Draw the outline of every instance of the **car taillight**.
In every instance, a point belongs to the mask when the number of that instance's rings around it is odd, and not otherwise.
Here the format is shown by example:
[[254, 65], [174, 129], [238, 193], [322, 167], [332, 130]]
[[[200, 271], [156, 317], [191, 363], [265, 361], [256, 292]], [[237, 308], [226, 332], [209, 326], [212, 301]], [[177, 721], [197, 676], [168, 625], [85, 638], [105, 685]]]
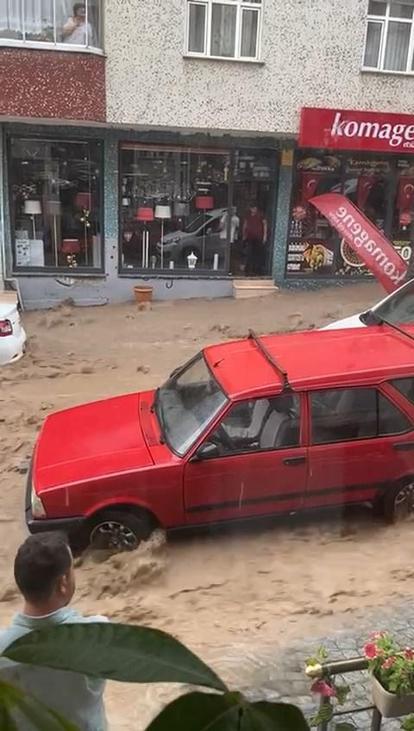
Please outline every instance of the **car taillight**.
[[0, 337], [4, 337], [9, 336], [13, 334], [13, 330], [12, 323], [7, 319], [3, 320], [0, 320]]
[[31, 501], [32, 513], [34, 518], [42, 518], [46, 517], [46, 512], [43, 503], [41, 499], [37, 494], [33, 486], [32, 485], [31, 497]]

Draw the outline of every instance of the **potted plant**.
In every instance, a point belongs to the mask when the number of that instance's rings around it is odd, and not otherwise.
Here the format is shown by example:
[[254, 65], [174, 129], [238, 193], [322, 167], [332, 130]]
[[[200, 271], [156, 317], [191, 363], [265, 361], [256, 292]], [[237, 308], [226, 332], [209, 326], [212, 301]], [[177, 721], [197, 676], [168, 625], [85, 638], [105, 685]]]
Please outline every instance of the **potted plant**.
[[403, 647], [387, 632], [380, 632], [372, 635], [364, 647], [364, 654], [368, 662], [368, 667], [372, 677], [373, 701], [384, 718], [394, 718], [408, 715], [414, 712], [414, 650], [410, 647]]

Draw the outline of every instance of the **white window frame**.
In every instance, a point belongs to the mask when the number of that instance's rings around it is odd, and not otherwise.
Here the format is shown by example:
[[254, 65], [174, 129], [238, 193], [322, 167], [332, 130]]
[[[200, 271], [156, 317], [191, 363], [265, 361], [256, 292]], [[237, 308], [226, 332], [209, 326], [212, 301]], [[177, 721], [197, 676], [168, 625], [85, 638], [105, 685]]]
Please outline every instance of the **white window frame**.
[[[104, 55], [103, 44], [103, 17], [104, 1], [100, 0], [100, 14], [99, 31], [101, 38], [101, 46], [79, 45], [66, 43], [56, 40], [56, 5], [55, 0], [53, 0], [54, 41], [34, 41], [25, 39], [25, 13], [23, 12], [24, 0], [11, 0], [20, 6], [23, 20], [23, 39], [2, 38], [0, 35], [0, 47], [25, 48], [48, 50], [56, 50], [68, 52], [85, 53], [91, 53], [99, 55]], [[85, 0], [86, 12], [86, 23], [88, 23], [88, 7], [89, 3]]]
[[[408, 75], [414, 75], [414, 70], [412, 66], [414, 59], [414, 2], [413, 5], [413, 19], [395, 17], [391, 13], [392, 0], [380, 0], [386, 3], [386, 15], [367, 14], [365, 37], [362, 62], [362, 70], [387, 74]], [[406, 68], [405, 70], [394, 70], [384, 69], [384, 64], [389, 25], [390, 22], [395, 22], [404, 23], [410, 25], [411, 29]], [[381, 24], [381, 36], [379, 54], [378, 66], [369, 66], [365, 65], [365, 58], [367, 45], [368, 29], [370, 23]]]
[[[245, 62], [260, 63], [261, 53], [262, 19], [263, 20], [263, 0], [259, 2], [252, 2], [249, 0], [184, 0], [186, 5], [185, 12], [186, 21], [185, 24], [185, 38], [184, 55], [189, 57], [211, 59], [225, 61], [240, 61]], [[211, 44], [211, 36], [212, 12], [213, 4], [218, 4], [227, 5], [231, 7], [236, 7], [237, 11], [235, 37], [236, 35], [235, 50], [235, 56], [218, 56], [210, 54]], [[192, 4], [205, 7], [205, 18], [204, 51], [202, 52], [189, 51], [190, 8]], [[246, 10], [254, 10], [258, 14], [258, 18], [256, 42], [256, 56], [241, 56], [242, 29], [242, 13]]]

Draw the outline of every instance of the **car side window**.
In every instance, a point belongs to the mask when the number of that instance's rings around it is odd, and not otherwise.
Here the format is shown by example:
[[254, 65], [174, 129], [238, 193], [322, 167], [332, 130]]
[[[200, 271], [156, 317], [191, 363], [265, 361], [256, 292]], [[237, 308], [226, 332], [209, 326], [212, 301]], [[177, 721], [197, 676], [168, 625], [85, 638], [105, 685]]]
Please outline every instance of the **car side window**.
[[298, 396], [293, 394], [283, 394], [272, 398], [250, 400], [236, 404], [229, 411], [213, 434], [208, 438], [208, 442], [213, 444], [217, 447], [219, 456], [251, 452], [273, 450], [299, 446], [300, 442], [300, 400]]
[[408, 400], [414, 405], [414, 377], [405, 378], [397, 379], [391, 381], [391, 385], [395, 388]]
[[402, 433], [409, 430], [411, 426], [406, 416], [392, 403], [383, 395], [373, 388], [355, 388], [351, 389], [336, 389], [311, 393], [312, 435], [312, 444], [322, 444], [363, 439]]

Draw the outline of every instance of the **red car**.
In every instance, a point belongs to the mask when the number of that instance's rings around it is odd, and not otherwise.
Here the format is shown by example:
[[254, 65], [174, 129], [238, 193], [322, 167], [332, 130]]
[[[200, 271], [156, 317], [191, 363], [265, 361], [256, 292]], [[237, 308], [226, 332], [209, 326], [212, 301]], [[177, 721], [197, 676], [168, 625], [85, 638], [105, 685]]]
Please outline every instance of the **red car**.
[[353, 503], [371, 503], [391, 520], [407, 515], [412, 510], [414, 498], [414, 336], [384, 324], [360, 330], [317, 331], [249, 338], [206, 348], [188, 363], [174, 372], [163, 386], [154, 391], [125, 395], [75, 407], [47, 417], [35, 448], [27, 493], [26, 516], [30, 532], [65, 529], [74, 543], [131, 550], [155, 528], [174, 529]]

